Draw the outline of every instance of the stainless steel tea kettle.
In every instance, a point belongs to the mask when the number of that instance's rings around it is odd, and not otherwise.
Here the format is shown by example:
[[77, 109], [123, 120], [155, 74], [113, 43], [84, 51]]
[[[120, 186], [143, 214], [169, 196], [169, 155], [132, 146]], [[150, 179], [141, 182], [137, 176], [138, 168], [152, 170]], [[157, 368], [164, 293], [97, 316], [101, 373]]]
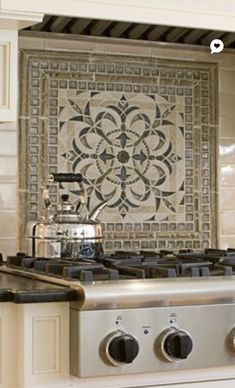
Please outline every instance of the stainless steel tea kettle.
[[28, 222], [26, 229], [27, 245], [27, 255], [35, 257], [62, 258], [70, 260], [83, 259], [83, 258], [94, 259], [98, 258], [103, 254], [102, 241], [103, 239], [102, 226], [96, 219], [99, 213], [106, 205], [107, 201], [103, 202], [92, 211], [88, 217], [82, 217], [78, 212], [85, 203], [85, 193], [81, 174], [71, 174], [59, 173], [50, 175], [48, 181], [51, 182], [77, 182], [80, 189], [80, 197], [76, 206], [72, 205], [67, 194], [62, 194], [60, 204], [57, 205], [57, 210], [53, 212], [49, 195], [49, 184], [43, 191], [43, 198], [45, 206], [45, 214], [40, 222]]

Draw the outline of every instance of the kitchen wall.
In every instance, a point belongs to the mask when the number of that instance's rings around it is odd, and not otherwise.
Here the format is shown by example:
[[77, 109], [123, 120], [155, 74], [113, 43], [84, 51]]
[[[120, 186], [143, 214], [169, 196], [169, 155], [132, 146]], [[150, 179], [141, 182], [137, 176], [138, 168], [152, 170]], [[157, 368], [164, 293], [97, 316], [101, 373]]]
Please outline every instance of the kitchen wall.
[[[215, 213], [215, 175], [211, 167], [215, 162], [215, 135], [217, 131], [217, 115], [215, 109], [215, 88], [217, 84], [217, 70], [215, 65], [162, 59], [151, 51], [141, 55], [138, 51], [132, 56], [117, 52], [114, 44], [102, 52], [91, 47], [94, 43], [90, 39], [84, 52], [81, 45], [79, 54], [66, 52], [22, 50], [20, 122], [20, 142], [21, 150], [20, 168], [23, 173], [18, 185], [21, 197], [20, 220], [37, 220], [41, 209], [40, 190], [45, 185], [48, 173], [58, 171], [81, 172], [84, 176], [87, 193], [88, 211], [106, 199], [108, 203], [101, 216], [106, 233], [105, 250], [124, 249], [158, 249], [203, 248], [215, 243], [216, 218]], [[57, 189], [55, 185], [51, 187], [51, 200], [57, 202]], [[71, 199], [76, 200], [76, 187], [70, 189]]]
[[220, 207], [220, 245], [226, 247], [230, 246], [235, 247], [235, 178], [235, 66], [234, 61], [221, 64], [219, 71], [219, 99], [220, 103], [219, 110], [220, 123], [219, 128], [219, 146], [220, 150], [219, 169], [220, 174], [218, 178], [219, 179], [220, 199], [219, 205]]
[[17, 133], [15, 124], [4, 124], [0, 124], [0, 247], [0, 251], [3, 253], [4, 257], [8, 254], [16, 252], [17, 239], [16, 237], [17, 231]]
[[[165, 207], [165, 217], [152, 219], [157, 213], [152, 209], [145, 208], [146, 214], [141, 214], [142, 220], [137, 220], [140, 214], [137, 200], [137, 213], [127, 214], [129, 209], [133, 211], [134, 206], [129, 206], [124, 217], [123, 221], [116, 218], [114, 214], [118, 206], [106, 210], [103, 214], [103, 222], [107, 216], [110, 221], [105, 223], [106, 235], [106, 249], [169, 248], [209, 246], [212, 237], [215, 243], [217, 231], [219, 234], [219, 246], [233, 245], [233, 239], [234, 227], [228, 227], [227, 219], [231, 219], [228, 224], [232, 225], [234, 211], [233, 202], [229, 200], [232, 191], [235, 187], [233, 183], [233, 175], [235, 170], [233, 144], [235, 136], [232, 117], [234, 113], [232, 98], [233, 83], [229, 80], [234, 79], [235, 63], [235, 55], [229, 53], [216, 56], [211, 56], [206, 49], [187, 49], [173, 46], [144, 43], [132, 44], [124, 42], [114, 42], [110, 43], [100, 40], [69, 41], [55, 39], [21, 38], [20, 47], [25, 50], [22, 54], [29, 67], [29, 57], [31, 62], [31, 68], [23, 66], [20, 72], [26, 72], [28, 80], [21, 89], [20, 124], [20, 178], [19, 182], [20, 204], [19, 230], [20, 240], [24, 239], [24, 229], [26, 220], [36, 218], [41, 205], [38, 194], [49, 170], [47, 165], [51, 157], [51, 171], [55, 171], [58, 167], [71, 169], [73, 163], [66, 158], [61, 157], [63, 149], [68, 153], [68, 145], [75, 136], [71, 135], [68, 139], [68, 131], [73, 134], [76, 129], [74, 122], [71, 118], [78, 107], [74, 107], [74, 89], [80, 87], [84, 104], [90, 99], [85, 94], [90, 92], [81, 88], [80, 79], [70, 79], [70, 87], [66, 88], [62, 85], [64, 79], [60, 79], [60, 110], [56, 111], [58, 105], [57, 96], [47, 97], [45, 85], [48, 80], [50, 70], [52, 77], [57, 71], [57, 76], [61, 77], [57, 68], [50, 69], [46, 63], [52, 55], [54, 66], [59, 66], [59, 70], [66, 73], [66, 61], [72, 56], [76, 57], [76, 62], [82, 64], [81, 59], [87, 56], [89, 64], [94, 67], [94, 56], [108, 60], [109, 55], [121, 58], [121, 62], [126, 63], [126, 56], [130, 55], [138, 61], [145, 61], [144, 66], [146, 74], [142, 73], [142, 77], [149, 78], [147, 72], [152, 68], [155, 58], [159, 59], [158, 65], [162, 80], [158, 80], [158, 86], [164, 87], [164, 79], [168, 78], [168, 83], [171, 76], [164, 76], [164, 67], [179, 72], [178, 85], [172, 85], [172, 78], [167, 90], [168, 94], [163, 90], [144, 89], [143, 81], [141, 84], [142, 104], [147, 104], [146, 95], [150, 92], [166, 100], [176, 107], [176, 112], [173, 112], [173, 124], [184, 128], [178, 132], [184, 133], [183, 137], [179, 134], [177, 144], [186, 145], [186, 135], [190, 144], [190, 136], [197, 140], [195, 143], [196, 147], [188, 145], [189, 149], [194, 155], [192, 160], [185, 158], [186, 148], [181, 159], [188, 164], [188, 183], [190, 183], [190, 177], [194, 177], [194, 182], [200, 182], [200, 187], [188, 185], [187, 191], [193, 189], [193, 193], [187, 192], [188, 201], [192, 200], [196, 208], [190, 208], [190, 203], [182, 202], [183, 195], [179, 201], [180, 195], [179, 185], [175, 185], [173, 189], [176, 198], [173, 205], [177, 205], [179, 210], [181, 205], [182, 211], [172, 212], [170, 200]], [[52, 130], [48, 144], [47, 134], [48, 122], [42, 119], [39, 133], [35, 118], [40, 118], [41, 113], [37, 112], [37, 96], [27, 96], [29, 92], [36, 93], [37, 86], [32, 87], [27, 83], [34, 80], [33, 72], [38, 72], [37, 66], [40, 66], [41, 75], [39, 88], [44, 96], [43, 104], [45, 110], [49, 101], [52, 105], [50, 111], [55, 113], [54, 118], [60, 114], [65, 115], [60, 120], [61, 129], [64, 134], [60, 138], [60, 156], [58, 160], [58, 150], [53, 142], [57, 141], [56, 124], [50, 124]], [[201, 72], [199, 83], [193, 85], [194, 91], [199, 89], [195, 86], [201, 86], [200, 93], [204, 92], [203, 87], [210, 91], [209, 106], [209, 123], [204, 122], [199, 135], [195, 137], [193, 130], [188, 130], [191, 124], [195, 125], [197, 106], [189, 100], [191, 96], [183, 96], [184, 102], [179, 98], [182, 98], [180, 88], [184, 90], [188, 89], [188, 94], [192, 83], [191, 77], [196, 77], [197, 71]], [[171, 178], [178, 183], [186, 170], [185, 164], [180, 165], [180, 150], [173, 146], [173, 151], [179, 151], [179, 159], [175, 166], [171, 165], [171, 173], [165, 181], [164, 191], [169, 191]], [[119, 171], [120, 175], [126, 174], [123, 168], [129, 161], [125, 146], [123, 150], [115, 151], [115, 159], [120, 161]], [[220, 128], [218, 133], [216, 126], [217, 115], [218, 109], [216, 99], [212, 93], [216, 93], [217, 84], [215, 80], [217, 68], [216, 64], [218, 60], [219, 80]], [[111, 80], [106, 83], [106, 92], [112, 93], [112, 101], [119, 102], [123, 105], [125, 101], [120, 101], [121, 91], [110, 89]], [[216, 191], [214, 182], [216, 177], [218, 178], [218, 187], [220, 195], [219, 205], [220, 209], [218, 217], [216, 211], [218, 190]], [[100, 94], [98, 99], [96, 97], [95, 107], [104, 98], [102, 82], [100, 81], [100, 90], [94, 90]], [[215, 157], [216, 138], [222, 154], [217, 164]], [[200, 105], [200, 121], [208, 110], [207, 106]], [[147, 187], [145, 183], [142, 188], [134, 188], [138, 201], [142, 189]], [[188, 119], [192, 121], [186, 129], [186, 115], [180, 123], [183, 113], [188, 113]], [[131, 98], [134, 86], [130, 91], [131, 80], [128, 88], [124, 93]], [[164, 107], [163, 100], [155, 100], [155, 106]], [[95, 198], [90, 191], [90, 207], [95, 204]], [[86, 157], [80, 157], [81, 166], [86, 169], [85, 163]], [[108, 152], [106, 148], [100, 154], [108, 160]], [[140, 111], [139, 114], [143, 113], [143, 107], [139, 105], [140, 101], [135, 101]], [[37, 153], [28, 153], [29, 148], [24, 146], [30, 141], [30, 150]], [[185, 83], [180, 86], [181, 70]], [[173, 138], [170, 134], [166, 139], [173, 144]], [[52, 197], [56, 195], [56, 188], [52, 186]], [[58, 52], [70, 51], [69, 57]], [[72, 103], [73, 107], [67, 105], [68, 95]], [[31, 102], [31, 112], [27, 111], [29, 101]], [[203, 189], [202, 183], [203, 179], [208, 181]], [[37, 54], [30, 50], [44, 50]], [[155, 86], [145, 81], [145, 86]], [[187, 205], [190, 210], [186, 215], [185, 210]], [[154, 246], [156, 240], [163, 243]], [[33, 69], [33, 55], [36, 59]], [[203, 160], [203, 152], [208, 161]], [[137, 157], [137, 162], [141, 163], [141, 158]], [[194, 228], [187, 231], [186, 227], [191, 228], [190, 224]], [[95, 80], [93, 74], [90, 83]], [[168, 134], [171, 126], [168, 122]], [[138, 125], [134, 130], [138, 134]], [[74, 148], [69, 157], [73, 157]], [[31, 197], [31, 209], [28, 203]], [[107, 193], [107, 186], [102, 189]], [[188, 218], [183, 222], [185, 214]], [[150, 108], [149, 112], [150, 118], [152, 113]], [[191, 61], [183, 64], [184, 60]], [[187, 97], [188, 104], [184, 105]], [[37, 168], [41, 171], [38, 176]], [[53, 54], [46, 51], [53, 50]], [[201, 169], [204, 162], [204, 171]], [[140, 148], [139, 155], [143, 153]], [[194, 95], [194, 101], [198, 96]], [[203, 202], [209, 200], [209, 204]], [[115, 243], [111, 243], [114, 237]], [[210, 127], [206, 129], [208, 123]], [[50, 148], [45, 149], [45, 145]], [[41, 150], [36, 150], [37, 146]], [[99, 201], [104, 198], [98, 198]]]

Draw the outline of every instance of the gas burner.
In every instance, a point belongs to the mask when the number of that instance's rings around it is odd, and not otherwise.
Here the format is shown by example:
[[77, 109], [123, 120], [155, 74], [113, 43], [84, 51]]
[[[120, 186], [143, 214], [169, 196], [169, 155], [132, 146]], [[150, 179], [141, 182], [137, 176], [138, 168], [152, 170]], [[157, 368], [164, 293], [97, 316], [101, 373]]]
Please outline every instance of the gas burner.
[[23, 253], [19, 253], [15, 256], [8, 256], [6, 265], [10, 268], [14, 268], [27, 273], [44, 275], [51, 277], [73, 281], [87, 282], [112, 280], [165, 278], [188, 277], [230, 276], [235, 274], [235, 249], [227, 249], [229, 250], [207, 249], [204, 251], [182, 250], [176, 253], [172, 251], [163, 250], [158, 252], [144, 251], [137, 252], [123, 251], [117, 251], [111, 254], [106, 254], [101, 258], [94, 260], [85, 259], [73, 260], [67, 259], [31, 257], [27, 256]]
[[75, 260], [77, 261], [46, 258], [39, 258], [29, 257], [20, 253], [15, 256], [7, 256], [7, 267], [16, 269], [21, 270], [28, 273], [42, 274], [46, 275], [50, 277], [61, 278], [66, 280], [73, 281], [90, 282], [94, 280], [118, 280], [118, 271], [114, 269], [105, 268], [102, 264], [94, 261], [88, 260]]
[[125, 274], [135, 278], [159, 278], [186, 277], [221, 276], [232, 276], [235, 272], [235, 249], [226, 250], [212, 249], [208, 249], [204, 251], [180, 250], [177, 254], [170, 251], [149, 252], [142, 251], [138, 254], [131, 252], [116, 252], [110, 255], [105, 255], [101, 261], [106, 266], [113, 268], [117, 268], [121, 274]]

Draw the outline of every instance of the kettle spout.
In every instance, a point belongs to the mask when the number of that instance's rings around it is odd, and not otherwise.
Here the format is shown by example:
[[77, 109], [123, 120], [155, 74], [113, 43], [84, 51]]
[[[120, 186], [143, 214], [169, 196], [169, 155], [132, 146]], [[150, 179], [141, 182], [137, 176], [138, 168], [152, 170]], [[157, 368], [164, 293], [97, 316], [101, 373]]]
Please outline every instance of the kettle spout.
[[95, 221], [97, 218], [101, 210], [107, 205], [108, 201], [104, 201], [104, 202], [98, 205], [93, 209], [89, 215], [89, 219], [93, 221]]

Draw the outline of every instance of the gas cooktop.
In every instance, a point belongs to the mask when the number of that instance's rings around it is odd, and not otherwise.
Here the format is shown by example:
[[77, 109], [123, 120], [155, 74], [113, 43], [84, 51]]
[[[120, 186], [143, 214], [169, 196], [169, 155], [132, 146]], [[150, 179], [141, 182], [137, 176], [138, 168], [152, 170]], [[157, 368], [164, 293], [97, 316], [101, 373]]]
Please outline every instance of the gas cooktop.
[[144, 251], [137, 252], [123, 251], [117, 251], [111, 254], [104, 254], [103, 257], [96, 260], [83, 260], [85, 259], [72, 260], [68, 258], [60, 259], [27, 257], [24, 253], [19, 253], [14, 256], [8, 256], [5, 265], [10, 268], [22, 271], [29, 274], [42, 274], [53, 278], [84, 282], [112, 280], [139, 279], [199, 277], [218, 276], [230, 276], [235, 274], [235, 248], [230, 248], [226, 250], [218, 249], [207, 249], [203, 251], [183, 250], [175, 252], [164, 250], [158, 252]]
[[235, 304], [235, 249], [220, 250], [216, 249], [207, 249], [203, 251], [181, 250], [177, 252], [167, 251], [152, 252], [148, 251], [132, 252], [117, 251], [111, 254], [105, 254], [97, 260], [72, 260], [66, 257], [62, 259], [39, 257], [29, 257], [22, 253], [12, 256], [8, 256], [6, 262], [2, 262], [1, 272], [69, 286], [76, 295], [76, 300], [70, 302], [70, 347], [71, 373], [78, 377], [89, 377], [127, 375], [142, 373], [161, 373], [167, 376], [171, 373], [176, 373], [176, 382], [179, 382], [178, 375], [192, 370], [198, 375], [202, 369], [235, 368], [235, 330], [234, 326]]

